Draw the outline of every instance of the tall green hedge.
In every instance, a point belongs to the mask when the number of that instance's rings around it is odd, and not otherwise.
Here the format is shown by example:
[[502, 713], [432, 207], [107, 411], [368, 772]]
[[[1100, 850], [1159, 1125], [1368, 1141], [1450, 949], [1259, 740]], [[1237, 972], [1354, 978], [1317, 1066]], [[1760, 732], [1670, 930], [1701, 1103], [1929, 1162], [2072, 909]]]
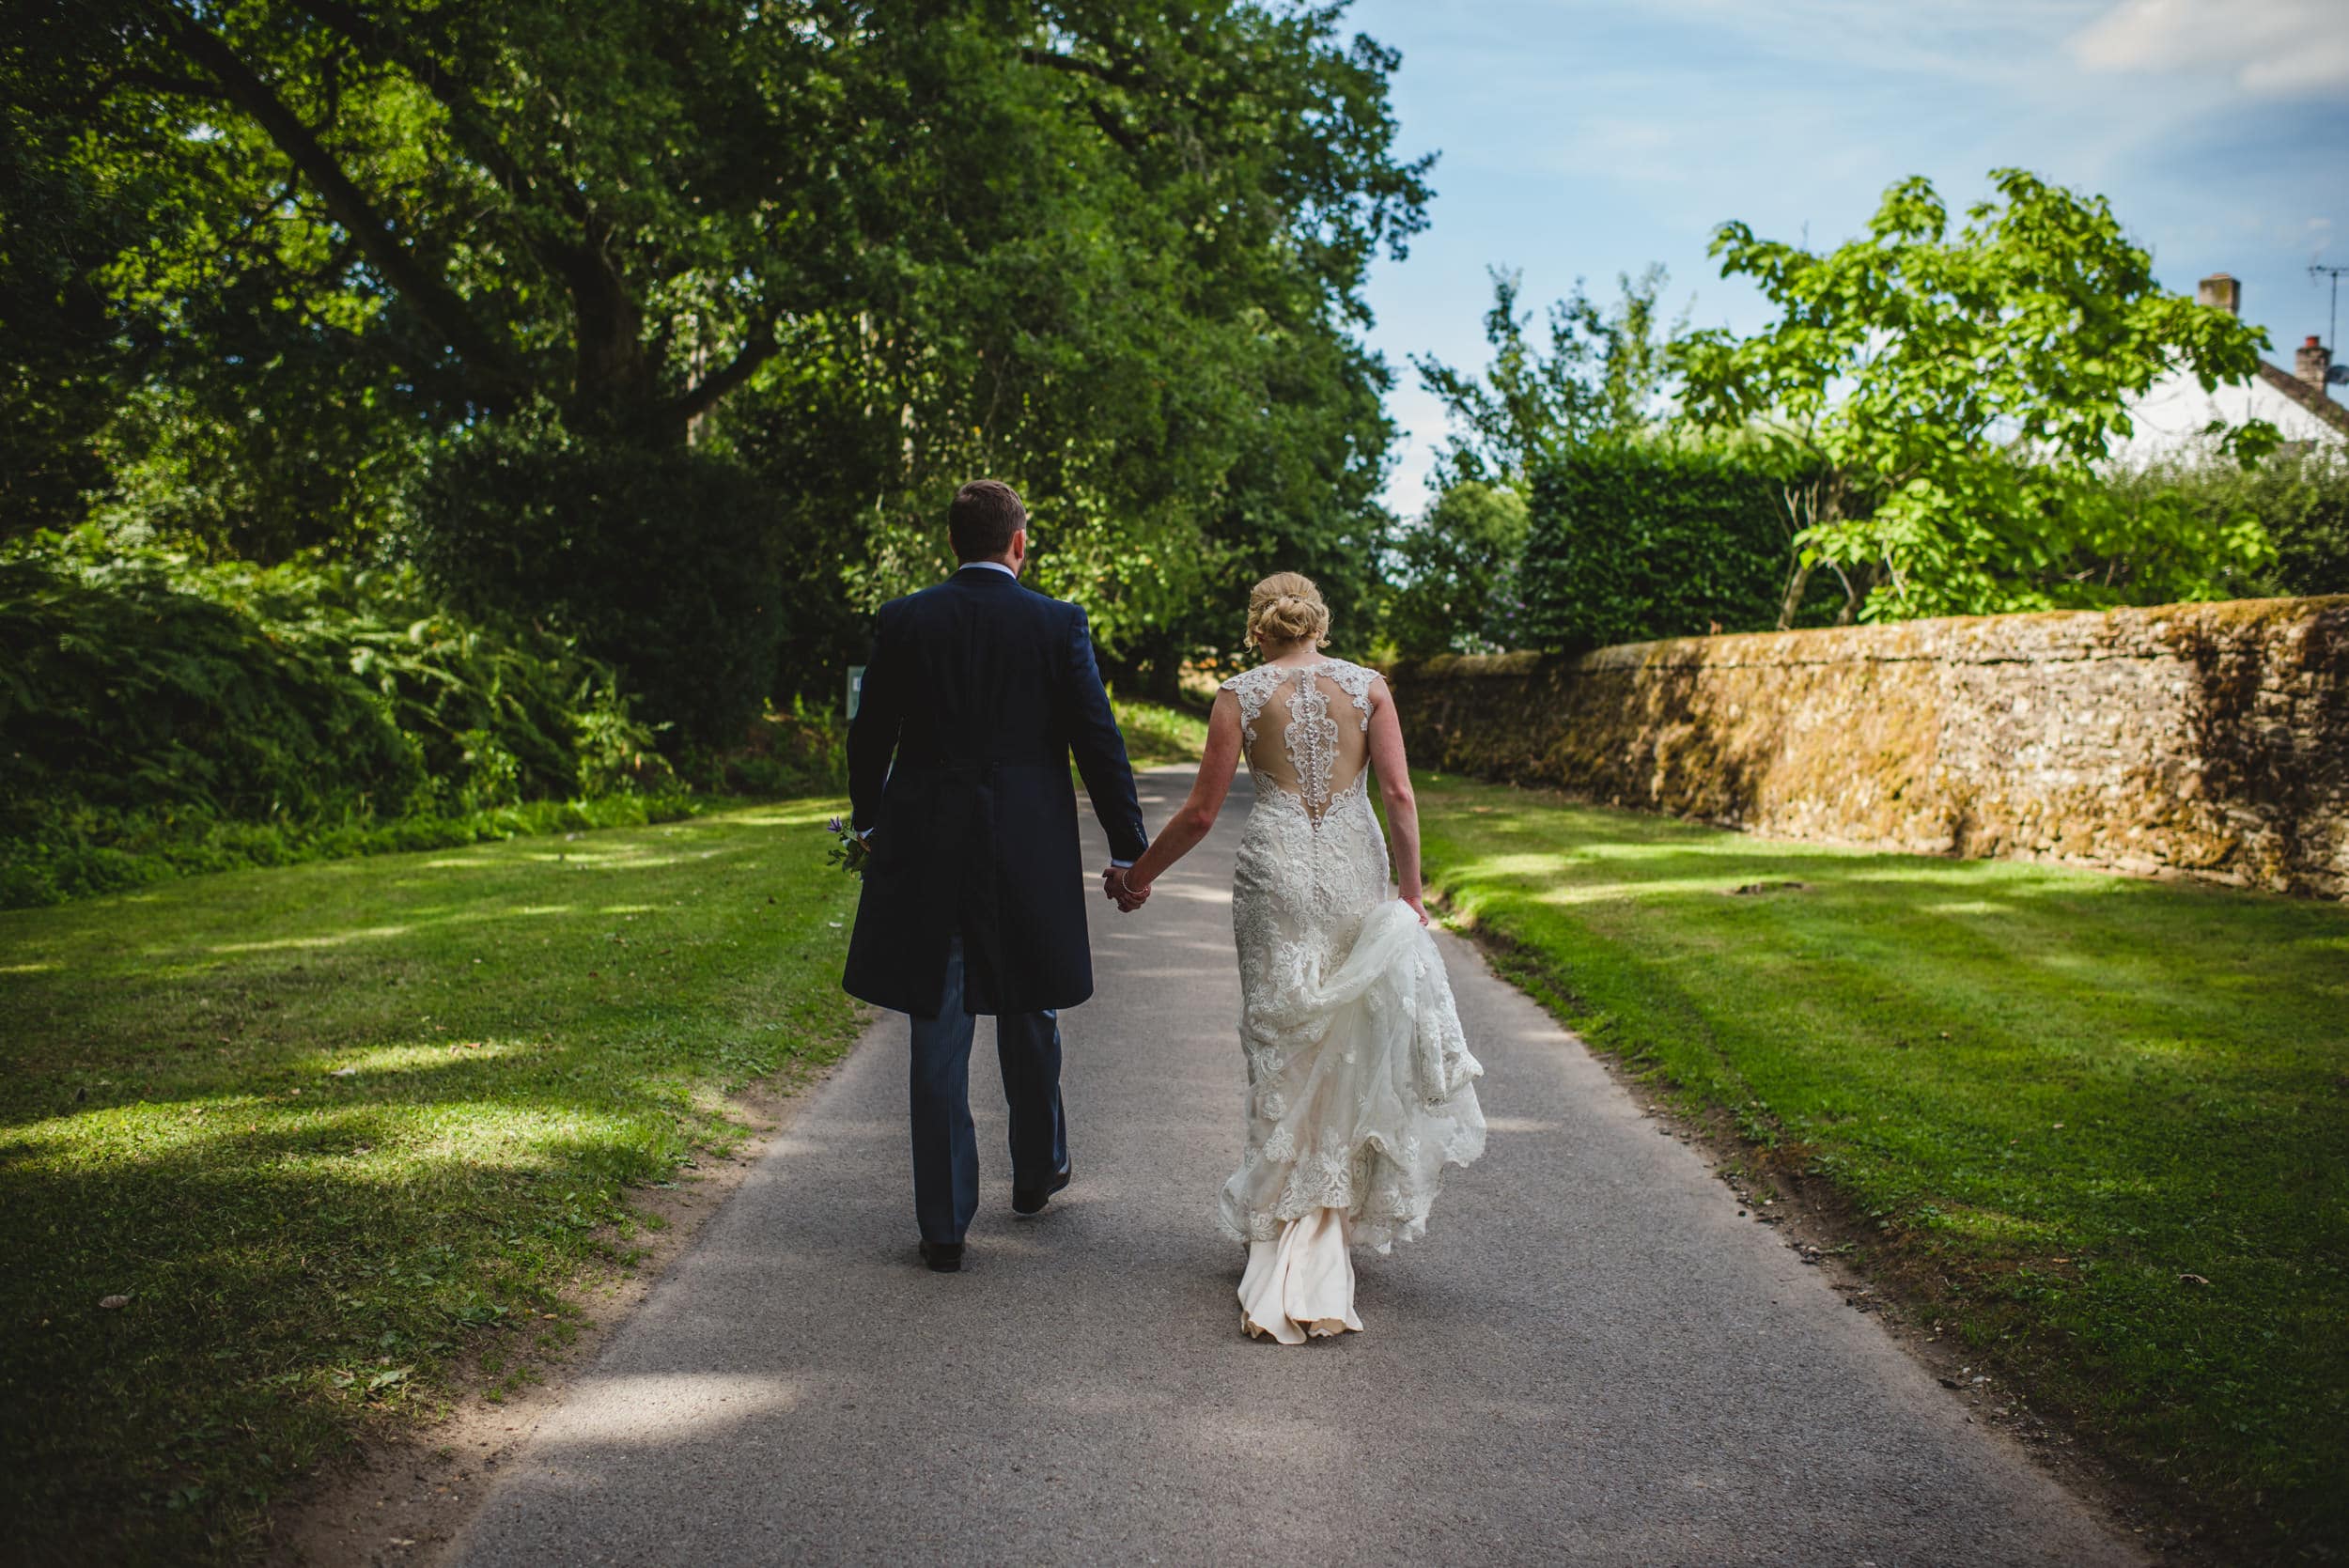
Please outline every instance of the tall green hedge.
[[1528, 647], [1563, 651], [1707, 632], [1766, 630], [1775, 627], [1792, 558], [1780, 479], [1736, 456], [1654, 442], [1621, 442], [1576, 447], [1538, 465], [1530, 475], [1529, 531], [1521, 577]]
[[2349, 592], [2349, 455], [2337, 448], [2309, 448], [2281, 451], [2249, 469], [2209, 454], [2195, 451], [2112, 475], [2108, 484], [2124, 502], [2141, 505], [2173, 498], [2214, 527], [2245, 516], [2258, 520], [2273, 547], [2273, 555], [2255, 570], [2229, 570], [2219, 586], [2229, 598], [2315, 596]]

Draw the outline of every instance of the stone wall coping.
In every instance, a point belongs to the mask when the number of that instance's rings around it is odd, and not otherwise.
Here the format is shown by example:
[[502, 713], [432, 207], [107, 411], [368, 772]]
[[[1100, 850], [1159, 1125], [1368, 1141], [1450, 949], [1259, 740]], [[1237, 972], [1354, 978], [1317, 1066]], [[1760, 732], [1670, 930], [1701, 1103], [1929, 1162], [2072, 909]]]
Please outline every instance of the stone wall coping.
[[[2104, 611], [2058, 611], [1991, 616], [1951, 617], [1777, 632], [1724, 634], [1612, 645], [1575, 655], [1516, 652], [1494, 655], [1449, 655], [1391, 662], [1385, 669], [1398, 685], [1415, 675], [1494, 678], [1527, 677], [1562, 664], [1593, 673], [1664, 668], [1734, 668], [1923, 662], [1975, 664], [2055, 663], [2148, 658], [2178, 631], [2269, 634], [2336, 618], [2349, 624], [2349, 594], [2303, 598], [2213, 601]], [[2028, 641], [2029, 652], [2017, 652], [2015, 644]]]

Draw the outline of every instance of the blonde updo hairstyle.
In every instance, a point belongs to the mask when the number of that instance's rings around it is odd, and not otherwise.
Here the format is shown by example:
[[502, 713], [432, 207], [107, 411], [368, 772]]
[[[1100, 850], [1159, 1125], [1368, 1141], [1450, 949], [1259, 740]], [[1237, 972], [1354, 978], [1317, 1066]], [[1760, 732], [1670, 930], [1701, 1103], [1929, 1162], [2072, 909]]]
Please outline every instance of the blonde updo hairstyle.
[[1251, 591], [1247, 625], [1247, 639], [1262, 652], [1269, 644], [1289, 644], [1309, 639], [1317, 644], [1327, 638], [1330, 613], [1313, 581], [1296, 572], [1279, 572], [1263, 579]]

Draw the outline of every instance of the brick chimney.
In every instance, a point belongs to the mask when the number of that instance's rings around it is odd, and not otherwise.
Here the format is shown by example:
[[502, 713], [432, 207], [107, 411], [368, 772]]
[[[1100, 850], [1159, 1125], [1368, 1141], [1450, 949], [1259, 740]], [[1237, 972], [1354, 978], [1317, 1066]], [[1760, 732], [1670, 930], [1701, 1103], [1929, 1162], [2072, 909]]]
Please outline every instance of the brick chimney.
[[2295, 351], [2295, 368], [2297, 378], [2322, 391], [2326, 386], [2331, 359], [2330, 352], [2316, 334], [2310, 334]]
[[2197, 302], [2203, 305], [2223, 309], [2232, 315], [2240, 315], [2241, 285], [2231, 274], [2219, 272], [2201, 279], [2198, 286]]

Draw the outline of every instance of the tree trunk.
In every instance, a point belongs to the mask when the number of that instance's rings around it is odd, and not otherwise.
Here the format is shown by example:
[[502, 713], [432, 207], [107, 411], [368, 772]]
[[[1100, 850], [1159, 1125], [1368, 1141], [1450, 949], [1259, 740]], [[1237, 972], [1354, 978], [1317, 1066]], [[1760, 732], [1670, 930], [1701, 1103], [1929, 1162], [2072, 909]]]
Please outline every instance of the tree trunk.
[[1884, 580], [1881, 567], [1874, 562], [1842, 575], [1846, 593], [1846, 601], [1840, 611], [1835, 624], [1840, 627], [1854, 625], [1868, 595], [1880, 585]]
[[1813, 567], [1797, 551], [1788, 579], [1776, 629], [1781, 632], [1793, 629], [1795, 619], [1806, 596], [1808, 582]]
[[576, 353], [574, 380], [567, 414], [575, 430], [594, 429], [631, 442], [663, 449], [685, 444], [690, 415], [664, 393], [644, 338], [642, 312], [625, 296], [585, 297], [573, 293]]

